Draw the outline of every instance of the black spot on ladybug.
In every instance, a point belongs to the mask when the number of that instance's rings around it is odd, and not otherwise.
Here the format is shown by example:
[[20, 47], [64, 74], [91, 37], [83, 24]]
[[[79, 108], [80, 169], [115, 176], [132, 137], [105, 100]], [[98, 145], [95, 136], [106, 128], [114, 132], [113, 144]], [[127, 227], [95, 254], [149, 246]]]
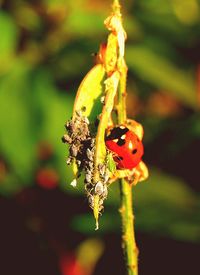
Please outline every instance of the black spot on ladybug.
[[117, 145], [122, 146], [127, 142], [123, 139], [119, 138], [117, 144]]
[[121, 156], [117, 156], [118, 161], [119, 160], [123, 160], [123, 157]]
[[106, 138], [106, 140], [110, 140], [119, 139], [129, 131], [129, 129], [127, 128], [123, 128], [123, 129], [119, 127], [115, 127], [115, 129], [114, 127]]
[[136, 154], [137, 153], [137, 149], [134, 149], [132, 152], [132, 154]]

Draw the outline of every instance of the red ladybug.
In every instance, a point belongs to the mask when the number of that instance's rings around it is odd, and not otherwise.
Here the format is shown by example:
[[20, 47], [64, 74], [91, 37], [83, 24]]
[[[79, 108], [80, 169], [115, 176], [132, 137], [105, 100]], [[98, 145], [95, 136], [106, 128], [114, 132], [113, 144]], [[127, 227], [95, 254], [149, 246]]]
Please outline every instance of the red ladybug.
[[105, 139], [105, 143], [107, 148], [114, 153], [113, 156], [114, 159], [117, 164], [117, 168], [120, 169], [132, 169], [138, 165], [143, 155], [144, 151], [143, 145], [141, 141], [136, 134], [123, 125], [119, 125], [119, 126], [112, 128], [109, 132]]

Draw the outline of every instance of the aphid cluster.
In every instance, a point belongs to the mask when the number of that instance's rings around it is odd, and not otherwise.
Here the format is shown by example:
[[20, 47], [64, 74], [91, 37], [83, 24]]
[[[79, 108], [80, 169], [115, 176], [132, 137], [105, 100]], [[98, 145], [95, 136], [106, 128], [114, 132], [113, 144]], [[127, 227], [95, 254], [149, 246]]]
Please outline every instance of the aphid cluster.
[[[95, 138], [91, 134], [89, 127], [89, 121], [87, 117], [82, 114], [82, 111], [78, 111], [74, 117], [66, 123], [65, 127], [68, 133], [63, 136], [62, 141], [69, 144], [69, 156], [67, 160], [68, 165], [75, 161], [78, 167], [79, 174], [83, 170], [85, 173], [85, 189], [87, 194], [90, 207], [94, 209], [94, 199], [95, 195], [99, 195], [100, 200], [99, 201], [99, 211], [103, 210], [103, 202], [106, 197], [107, 199], [107, 192], [108, 194], [107, 188], [108, 174], [106, 171], [106, 166], [103, 164], [98, 166], [100, 180], [94, 183], [94, 165], [95, 143]], [[76, 186], [76, 178], [73, 182], [73, 186]]]
[[91, 149], [94, 142], [94, 141], [91, 136], [90, 133], [88, 125], [89, 125], [89, 121], [86, 116], [82, 116], [82, 112], [76, 112], [76, 115], [70, 120], [66, 122], [65, 127], [67, 131], [67, 135], [66, 133], [62, 138], [62, 142], [70, 144], [69, 151], [69, 156], [67, 160], [67, 164], [71, 164], [74, 159], [75, 159], [78, 166], [82, 169], [83, 169], [85, 165], [88, 160], [86, 156], [87, 156], [87, 150]]
[[[99, 164], [98, 169], [100, 178], [99, 181], [98, 181], [94, 183], [88, 184], [88, 181], [86, 184], [89, 188], [87, 188], [88, 195], [89, 199], [89, 203], [91, 208], [94, 208], [94, 201], [95, 195], [98, 195], [99, 197], [99, 201], [98, 205], [99, 209], [98, 210], [99, 212], [103, 210], [103, 203], [105, 199], [106, 199], [108, 194], [108, 190], [107, 185], [109, 177], [106, 169], [106, 165], [104, 164]], [[91, 186], [93, 188], [90, 188]]]

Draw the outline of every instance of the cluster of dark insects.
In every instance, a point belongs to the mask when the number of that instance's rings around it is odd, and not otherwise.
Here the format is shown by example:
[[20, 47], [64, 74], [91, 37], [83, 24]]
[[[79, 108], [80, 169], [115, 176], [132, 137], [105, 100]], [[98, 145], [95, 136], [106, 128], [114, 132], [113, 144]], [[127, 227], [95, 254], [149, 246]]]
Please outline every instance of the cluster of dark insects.
[[76, 186], [77, 179], [81, 174], [82, 170], [85, 175], [85, 181], [84, 179], [85, 188], [88, 199], [89, 204], [91, 208], [94, 208], [94, 199], [95, 195], [98, 195], [100, 199], [98, 204], [99, 212], [103, 209], [103, 202], [107, 197], [108, 192], [107, 189], [107, 184], [109, 176], [105, 164], [98, 164], [99, 181], [95, 182], [94, 177], [94, 170], [95, 142], [95, 137], [92, 136], [90, 129], [90, 123], [87, 117], [83, 115], [84, 111], [76, 111], [76, 112], [72, 119], [66, 122], [65, 126], [67, 133], [62, 138], [62, 142], [69, 144], [69, 155], [66, 162], [69, 165], [73, 163], [77, 166], [77, 173], [76, 177], [73, 181], [73, 186]]

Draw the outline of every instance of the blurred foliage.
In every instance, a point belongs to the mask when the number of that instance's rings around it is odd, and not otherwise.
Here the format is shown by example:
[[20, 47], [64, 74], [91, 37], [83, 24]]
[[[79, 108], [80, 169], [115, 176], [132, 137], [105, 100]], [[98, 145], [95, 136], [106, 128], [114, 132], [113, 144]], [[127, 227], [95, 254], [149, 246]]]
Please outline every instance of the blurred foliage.
[[[48, 173], [40, 174], [44, 170], [53, 172], [61, 190], [76, 195], [83, 195], [81, 179], [76, 190], [69, 185], [73, 178], [71, 168], [65, 165], [67, 150], [60, 141], [64, 131], [64, 122], [71, 116], [74, 97], [81, 80], [94, 63], [93, 56], [98, 50], [100, 43], [106, 40], [107, 33], [102, 22], [109, 12], [111, 1], [72, 0], [64, 1], [49, 0], [37, 1], [9, 0], [1, 1], [0, 20], [1, 37], [0, 45], [0, 192], [2, 196], [14, 196], [23, 189], [38, 184], [44, 188], [48, 188]], [[157, 0], [125, 1], [123, 4], [124, 23], [128, 36], [126, 58], [129, 67], [128, 90], [129, 95], [128, 102], [129, 117], [135, 117], [144, 124], [145, 132], [146, 163], [150, 165], [150, 177], [148, 181], [140, 184], [134, 189], [136, 216], [136, 225], [139, 230], [189, 241], [200, 241], [199, 201], [198, 164], [196, 159], [200, 150], [200, 125], [199, 104], [197, 99], [200, 83], [197, 82], [197, 68], [200, 62], [199, 48], [200, 44], [200, 0], [163, 0], [162, 4]], [[111, 186], [104, 213], [101, 219], [101, 228], [99, 233], [120, 230], [120, 224], [117, 209], [119, 205], [118, 183]], [[71, 225], [77, 230], [87, 233], [94, 231], [92, 216], [89, 212], [83, 216], [76, 216]], [[57, 185], [51, 182], [52, 189]]]

